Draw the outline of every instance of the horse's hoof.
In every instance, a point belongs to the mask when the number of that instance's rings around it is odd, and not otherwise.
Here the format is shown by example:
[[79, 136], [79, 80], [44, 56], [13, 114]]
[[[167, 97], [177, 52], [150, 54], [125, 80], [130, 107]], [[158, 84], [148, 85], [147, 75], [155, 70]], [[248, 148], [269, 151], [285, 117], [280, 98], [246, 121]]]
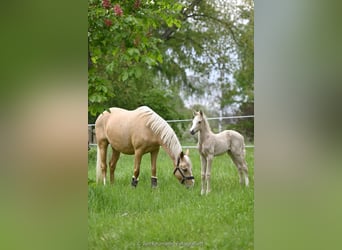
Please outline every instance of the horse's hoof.
[[136, 179], [133, 175], [132, 180], [131, 184], [133, 186], [131, 187], [136, 187], [138, 183], [138, 179]]
[[151, 177], [151, 186], [152, 188], [156, 188], [157, 186], [157, 177]]

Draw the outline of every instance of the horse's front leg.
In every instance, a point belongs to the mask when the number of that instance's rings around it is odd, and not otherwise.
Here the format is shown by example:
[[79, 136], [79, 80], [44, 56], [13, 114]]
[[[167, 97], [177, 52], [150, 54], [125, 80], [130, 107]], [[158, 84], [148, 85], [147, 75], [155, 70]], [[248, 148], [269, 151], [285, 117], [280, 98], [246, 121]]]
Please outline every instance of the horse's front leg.
[[206, 178], [206, 194], [207, 194], [211, 191], [210, 184], [211, 173], [211, 169], [213, 158], [215, 156], [211, 155], [208, 155], [207, 157], [207, 161]]
[[201, 195], [204, 195], [205, 193], [206, 176], [207, 162], [206, 157], [201, 154], [200, 156], [201, 160]]
[[141, 151], [137, 150], [135, 151], [134, 168], [134, 173], [132, 179], [132, 183], [131, 183], [133, 187], [136, 187], [138, 183], [139, 179], [138, 179], [140, 171], [140, 166], [143, 153]]
[[158, 146], [158, 149], [154, 151], [153, 151], [149, 154], [151, 154], [151, 184], [152, 188], [153, 188], [157, 187], [157, 183], [156, 166], [157, 158], [159, 151], [160, 148]]

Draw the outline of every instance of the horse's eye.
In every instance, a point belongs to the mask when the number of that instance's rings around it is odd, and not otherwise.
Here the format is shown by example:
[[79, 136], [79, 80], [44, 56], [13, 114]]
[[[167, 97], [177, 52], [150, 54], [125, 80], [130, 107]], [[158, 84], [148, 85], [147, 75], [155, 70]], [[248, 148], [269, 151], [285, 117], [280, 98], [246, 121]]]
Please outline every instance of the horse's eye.
[[198, 121], [198, 124], [201, 124], [201, 121]]
[[187, 172], [189, 170], [186, 168], [182, 170], [184, 171], [182, 172]]

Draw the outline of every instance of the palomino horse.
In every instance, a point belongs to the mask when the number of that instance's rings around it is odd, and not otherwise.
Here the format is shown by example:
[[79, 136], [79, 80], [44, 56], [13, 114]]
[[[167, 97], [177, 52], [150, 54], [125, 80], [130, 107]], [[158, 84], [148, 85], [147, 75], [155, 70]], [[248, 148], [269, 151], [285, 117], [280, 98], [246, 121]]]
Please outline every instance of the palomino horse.
[[120, 153], [135, 155], [134, 160], [134, 173], [132, 179], [132, 186], [137, 187], [142, 156], [147, 153], [151, 153], [151, 170], [152, 174], [151, 181], [152, 187], [157, 187], [156, 166], [157, 156], [161, 145], [172, 160], [174, 165], [174, 169], [173, 173], [181, 183], [188, 187], [194, 185], [194, 178], [192, 175], [192, 165], [188, 153], [184, 154], [178, 139], [171, 127], [161, 117], [148, 107], [143, 106], [131, 111], [118, 108], [111, 108], [107, 111], [103, 112], [97, 119], [95, 124], [95, 128], [97, 143], [97, 157], [96, 176], [97, 182], [102, 181], [106, 185], [106, 177], [107, 167], [106, 160], [108, 143], [112, 149], [112, 157], [109, 164], [110, 168], [110, 182], [114, 184], [114, 173]]
[[227, 152], [232, 159], [238, 170], [240, 178], [240, 183], [243, 184], [243, 181], [247, 187], [249, 183], [248, 174], [248, 168], [245, 159], [245, 152], [244, 137], [236, 131], [230, 130], [226, 130], [218, 134], [214, 134], [211, 130], [207, 120], [205, 116], [202, 111], [194, 112], [194, 116], [190, 132], [193, 136], [197, 132], [199, 132], [198, 137], [198, 147], [201, 159], [201, 194], [207, 194], [211, 191], [210, 188], [210, 183], [211, 167], [214, 156], [220, 155]]

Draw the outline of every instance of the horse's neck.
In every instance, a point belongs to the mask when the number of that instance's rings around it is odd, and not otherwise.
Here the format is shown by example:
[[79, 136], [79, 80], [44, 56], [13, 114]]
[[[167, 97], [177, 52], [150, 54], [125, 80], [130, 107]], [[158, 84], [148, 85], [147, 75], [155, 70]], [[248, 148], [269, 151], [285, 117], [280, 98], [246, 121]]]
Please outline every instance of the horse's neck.
[[175, 133], [172, 129], [161, 117], [154, 113], [151, 113], [150, 116], [147, 116], [147, 123], [150, 128], [154, 134], [158, 137], [159, 137], [159, 145], [163, 147], [163, 148], [167, 153], [176, 165], [178, 157], [182, 150], [182, 148], [178, 139]]
[[211, 133], [212, 135], [212, 132], [210, 127], [207, 121], [205, 121], [204, 126], [203, 125], [199, 132], [198, 137], [198, 138], [200, 142], [205, 140]]
[[166, 146], [168, 145], [163, 144], [161, 145], [165, 151], [169, 156], [172, 160], [175, 166], [177, 165], [178, 156], [177, 153], [172, 152], [169, 147]]

